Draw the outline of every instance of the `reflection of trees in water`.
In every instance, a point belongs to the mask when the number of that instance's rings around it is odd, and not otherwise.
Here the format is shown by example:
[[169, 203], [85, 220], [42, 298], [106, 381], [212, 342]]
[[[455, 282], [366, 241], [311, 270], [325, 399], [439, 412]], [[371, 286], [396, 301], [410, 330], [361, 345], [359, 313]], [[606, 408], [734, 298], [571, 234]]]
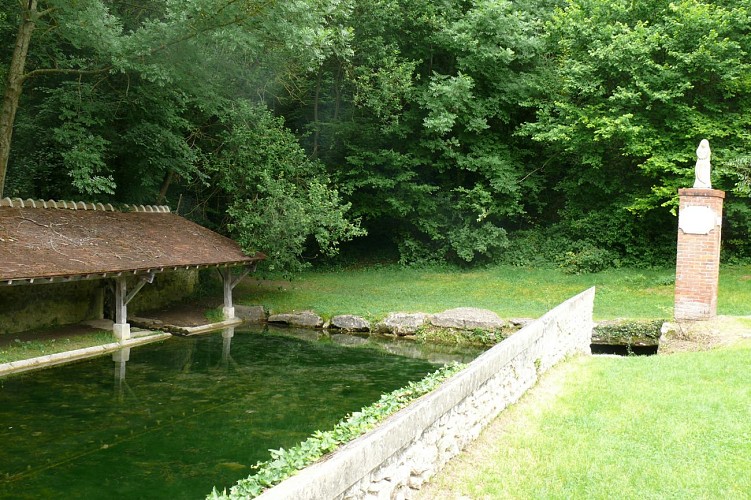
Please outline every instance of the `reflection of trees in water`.
[[155, 472], [168, 463], [180, 468], [179, 479], [207, 477], [212, 486], [217, 479], [216, 463], [251, 464], [268, 457], [267, 449], [293, 445], [316, 429], [329, 427], [344, 415], [378, 399], [380, 395], [423, 376], [434, 367], [423, 361], [393, 356], [378, 350], [344, 348], [332, 342], [315, 342], [279, 336], [227, 331], [198, 337], [173, 338], [165, 342], [69, 366], [37, 373], [18, 383], [9, 378], [0, 394], [0, 414], [5, 422], [24, 422], [24, 432], [13, 436], [0, 427], [0, 460], [9, 474], [24, 474], [13, 486], [29, 496], [50, 484], [98, 484], [96, 478], [111, 477], [123, 482], [123, 488], [150, 487], [168, 497], [181, 497], [182, 493], [169, 494]]

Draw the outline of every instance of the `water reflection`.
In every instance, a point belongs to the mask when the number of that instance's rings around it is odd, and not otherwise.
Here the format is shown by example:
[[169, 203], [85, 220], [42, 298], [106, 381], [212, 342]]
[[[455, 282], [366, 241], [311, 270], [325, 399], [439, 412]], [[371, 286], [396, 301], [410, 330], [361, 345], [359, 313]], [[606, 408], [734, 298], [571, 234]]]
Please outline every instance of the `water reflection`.
[[115, 364], [115, 370], [114, 372], [116, 385], [121, 385], [124, 383], [126, 371], [126, 364], [130, 357], [130, 353], [131, 349], [128, 347], [126, 347], [112, 353], [112, 358]]
[[389, 354], [385, 348], [358, 338], [357, 345], [343, 347], [344, 338], [315, 335], [315, 342], [289, 335], [260, 334], [229, 328], [212, 335], [170, 339], [160, 344], [120, 350], [110, 356], [0, 379], [0, 498], [110, 498], [114, 493], [123, 498], [201, 498], [215, 486], [224, 488], [250, 473], [252, 463], [268, 458], [268, 450], [294, 445], [317, 429], [327, 429], [345, 415], [375, 401], [382, 394], [420, 378], [437, 367], [433, 362]]
[[223, 341], [222, 348], [222, 363], [226, 366], [230, 363], [231, 359], [230, 351], [231, 349], [231, 342], [235, 332], [235, 327], [228, 327], [222, 330], [222, 336]]
[[363, 333], [333, 333], [321, 330], [316, 330], [280, 327], [269, 325], [264, 328], [263, 332], [268, 334], [288, 336], [307, 341], [329, 342], [346, 347], [365, 348], [370, 348], [383, 351], [388, 353], [427, 361], [437, 365], [444, 365], [452, 362], [469, 363], [487, 349], [487, 347], [477, 346], [465, 346], [426, 344], [420, 342], [412, 338], [396, 337], [389, 335], [383, 335]]

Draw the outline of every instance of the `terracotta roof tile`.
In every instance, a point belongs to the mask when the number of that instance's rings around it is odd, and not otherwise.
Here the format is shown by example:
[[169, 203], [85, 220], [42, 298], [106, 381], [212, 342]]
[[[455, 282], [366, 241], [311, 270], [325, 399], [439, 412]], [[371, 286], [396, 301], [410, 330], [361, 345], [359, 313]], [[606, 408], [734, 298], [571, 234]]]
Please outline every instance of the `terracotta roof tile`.
[[78, 277], [123, 272], [141, 272], [166, 268], [193, 266], [217, 266], [235, 264], [249, 264], [266, 257], [261, 253], [247, 257], [234, 241], [177, 215], [163, 212], [128, 212], [37, 208], [0, 206], [0, 282], [58, 277]]

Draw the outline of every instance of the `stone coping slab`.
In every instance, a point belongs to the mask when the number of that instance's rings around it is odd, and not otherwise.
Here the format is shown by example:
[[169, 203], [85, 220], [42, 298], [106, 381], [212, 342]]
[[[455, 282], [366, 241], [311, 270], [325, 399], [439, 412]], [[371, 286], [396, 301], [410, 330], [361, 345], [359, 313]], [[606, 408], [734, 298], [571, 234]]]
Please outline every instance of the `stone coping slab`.
[[196, 335], [214, 331], [225, 328], [241, 325], [244, 321], [240, 318], [232, 318], [224, 321], [191, 327], [182, 327], [172, 326], [170, 329], [185, 335]]
[[80, 360], [99, 356], [113, 352], [120, 349], [138, 346], [169, 338], [173, 335], [166, 333], [147, 332], [148, 334], [123, 341], [58, 353], [22, 360], [0, 364], [0, 377], [53, 366]]
[[191, 326], [182, 326], [165, 323], [160, 320], [140, 317], [131, 317], [130, 323], [141, 327], [162, 330], [182, 335], [192, 335], [205, 333], [229, 327], [233, 327], [242, 324], [244, 320], [238, 317], [225, 320], [218, 322], [201, 325]]

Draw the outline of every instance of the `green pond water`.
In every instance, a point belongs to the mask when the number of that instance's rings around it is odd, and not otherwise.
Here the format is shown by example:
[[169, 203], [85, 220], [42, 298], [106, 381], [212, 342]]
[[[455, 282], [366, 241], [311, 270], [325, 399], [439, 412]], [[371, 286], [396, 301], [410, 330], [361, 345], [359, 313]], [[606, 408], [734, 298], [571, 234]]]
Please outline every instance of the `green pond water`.
[[[203, 498], [215, 486], [221, 489], [252, 473], [250, 465], [268, 458], [268, 449], [292, 446], [316, 430], [330, 428], [343, 416], [377, 400], [380, 395], [423, 377], [445, 361], [458, 358], [454, 352], [429, 351], [413, 344], [366, 340], [350, 336], [318, 338], [314, 333], [275, 335], [248, 331], [227, 332], [194, 337], [179, 338], [65, 366], [0, 378], [0, 498], [24, 499], [57, 498], [158, 498], [162, 499]], [[478, 353], [464, 351], [458, 357], [465, 362]]]

